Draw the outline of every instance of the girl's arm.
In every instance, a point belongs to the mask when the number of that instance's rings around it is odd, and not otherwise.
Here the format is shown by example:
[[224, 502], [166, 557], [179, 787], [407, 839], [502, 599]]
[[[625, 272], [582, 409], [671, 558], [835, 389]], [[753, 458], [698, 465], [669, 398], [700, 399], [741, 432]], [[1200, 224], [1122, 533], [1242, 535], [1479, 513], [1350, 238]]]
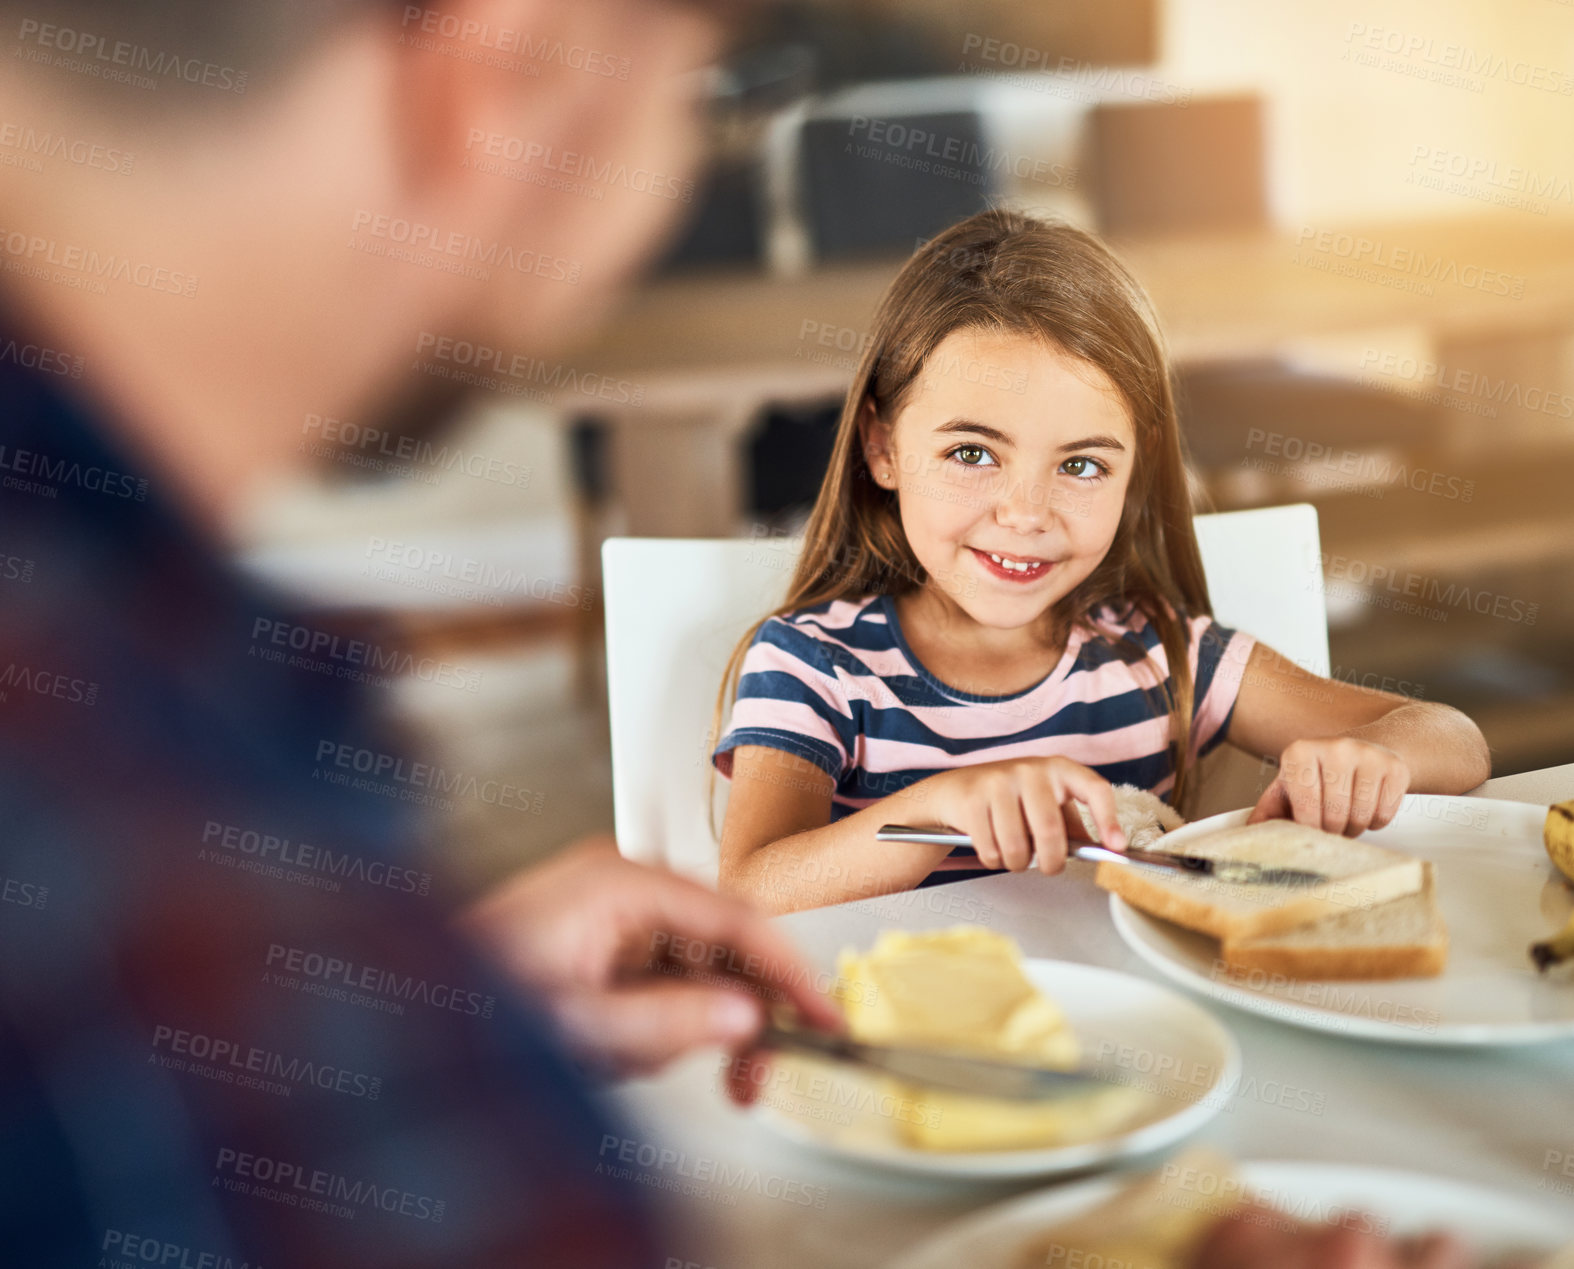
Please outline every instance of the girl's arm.
[[1280, 763], [1280, 772], [1253, 810], [1251, 821], [1280, 816], [1351, 835], [1389, 822], [1405, 792], [1464, 793], [1490, 777], [1490, 754], [1479, 728], [1461, 711], [1440, 703], [1419, 701], [1311, 674], [1260, 642], [1250, 652], [1226, 738], [1236, 748]]
[[981, 763], [936, 773], [831, 824], [833, 778], [814, 764], [779, 749], [744, 745], [734, 749], [732, 788], [721, 843], [719, 882], [721, 889], [745, 896], [767, 910], [779, 912], [912, 889], [949, 853], [947, 847], [876, 841], [875, 833], [882, 824], [945, 825], [969, 835], [982, 867], [1023, 871], [1034, 862], [1046, 875], [1063, 869], [1070, 838], [1087, 836], [1073, 800], [1085, 804], [1106, 846], [1125, 849], [1110, 785], [1094, 771], [1062, 757], [1027, 758]]
[[949, 853], [947, 847], [875, 841], [875, 831], [886, 823], [929, 823], [921, 808], [921, 781], [831, 825], [830, 820], [834, 779], [817, 765], [785, 751], [762, 746], [740, 745], [734, 751], [731, 787], [720, 847], [719, 889], [747, 898], [770, 913], [825, 905], [913, 888]]

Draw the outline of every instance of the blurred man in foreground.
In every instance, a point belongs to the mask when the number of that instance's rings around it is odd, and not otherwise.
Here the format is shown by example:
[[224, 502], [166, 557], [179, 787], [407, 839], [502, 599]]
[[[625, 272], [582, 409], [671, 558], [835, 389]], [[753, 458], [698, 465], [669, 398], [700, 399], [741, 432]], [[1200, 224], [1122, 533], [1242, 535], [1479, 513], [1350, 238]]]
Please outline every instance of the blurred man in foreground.
[[[0, 178], [0, 801], [5, 904], [0, 906], [0, 1260], [29, 1266], [135, 1262], [293, 1266], [661, 1264], [638, 1186], [606, 1180], [603, 1115], [564, 1053], [599, 1073], [650, 1070], [691, 1047], [744, 1045], [759, 1029], [765, 997], [785, 998], [825, 1025], [836, 1018], [793, 948], [757, 913], [669, 875], [623, 863], [608, 841], [586, 843], [485, 898], [454, 934], [421, 852], [423, 771], [350, 680], [287, 670], [262, 658], [264, 632], [309, 622], [229, 572], [223, 541], [262, 483], [295, 462], [308, 415], [370, 421], [422, 394], [406, 371], [423, 333], [550, 356], [598, 313], [673, 222], [675, 201], [610, 183], [599, 201], [477, 171], [475, 160], [507, 137], [620, 165], [686, 172], [695, 164], [695, 75], [718, 50], [715, 16], [681, 6], [617, 0], [459, 3], [440, 10], [359, 0], [140, 4], [5, 4], [0, 144], [19, 158]], [[734, 951], [759, 981], [705, 986], [659, 972], [660, 950], [678, 936]]]
[[[0, 633], [0, 1243], [7, 1263], [322, 1266], [659, 1265], [653, 1222], [631, 1189], [603, 1175], [604, 1116], [567, 1055], [604, 1072], [647, 1070], [697, 1045], [748, 1046], [769, 996], [835, 1025], [796, 954], [758, 914], [588, 843], [509, 883], [457, 920], [421, 869], [421, 767], [350, 680], [284, 672], [258, 655], [257, 631], [301, 619], [230, 571], [225, 540], [264, 482], [297, 463], [307, 416], [381, 422], [422, 412], [408, 365], [435, 337], [553, 358], [594, 321], [671, 227], [682, 202], [660, 194], [697, 163], [696, 90], [719, 47], [724, 8], [662, 0], [445, 0], [440, 8], [362, 0], [4, 1], [0, 9]], [[651, 952], [674, 934], [742, 953], [755, 982], [703, 987], [659, 974]], [[540, 164], [501, 170], [496, 160], [529, 151]]]

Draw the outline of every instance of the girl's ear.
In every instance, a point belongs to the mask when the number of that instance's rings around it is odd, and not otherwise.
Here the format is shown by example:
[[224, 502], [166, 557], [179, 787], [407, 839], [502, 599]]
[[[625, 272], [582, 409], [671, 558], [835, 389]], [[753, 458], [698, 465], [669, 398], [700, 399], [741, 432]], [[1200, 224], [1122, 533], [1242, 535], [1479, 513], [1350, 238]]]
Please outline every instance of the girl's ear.
[[882, 489], [895, 490], [897, 485], [895, 457], [891, 448], [891, 425], [879, 417], [872, 398], [865, 397], [857, 416], [860, 441], [866, 462], [874, 480]]

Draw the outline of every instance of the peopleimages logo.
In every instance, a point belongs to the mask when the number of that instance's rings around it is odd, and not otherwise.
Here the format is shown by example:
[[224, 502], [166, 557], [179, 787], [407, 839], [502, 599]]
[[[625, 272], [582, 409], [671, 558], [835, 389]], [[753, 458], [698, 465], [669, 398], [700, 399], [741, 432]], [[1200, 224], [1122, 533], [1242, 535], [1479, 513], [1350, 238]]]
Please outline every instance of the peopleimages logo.
[[13, 150], [28, 160], [38, 161], [35, 170], [42, 170], [42, 159], [61, 159], [70, 164], [114, 174], [130, 174], [134, 163], [134, 155], [105, 144], [48, 131], [41, 132], [30, 126], [0, 121], [0, 149]]
[[829, 1188], [762, 1172], [750, 1165], [734, 1165], [712, 1156], [694, 1155], [630, 1138], [607, 1134], [601, 1139], [596, 1174], [699, 1196], [695, 1191], [710, 1189], [728, 1205], [736, 1204], [736, 1194], [751, 1193], [822, 1211], [827, 1205]]
[[[1514, 85], [1566, 96], [1574, 92], [1574, 79], [1566, 70], [1509, 58], [1496, 51], [1439, 39], [1428, 34], [1385, 27], [1370, 27], [1362, 22], [1350, 22], [1345, 39], [1347, 47], [1343, 58], [1399, 70], [1405, 61], [1416, 63], [1418, 68], [1435, 72], [1427, 77], [1443, 83], [1457, 83], [1479, 92], [1478, 80], [1495, 79]], [[1392, 60], [1383, 63], [1376, 54], [1386, 54]]]
[[1324, 443], [1254, 426], [1249, 428], [1246, 448], [1249, 452], [1260, 448], [1266, 457], [1284, 459], [1284, 464], [1261, 464], [1245, 458], [1241, 464], [1267, 470], [1296, 467], [1303, 469], [1320, 468], [1329, 473], [1350, 477], [1352, 484], [1401, 485], [1414, 491], [1468, 503], [1472, 500], [1475, 481], [1408, 464], [1383, 453], [1335, 448]]
[[[504, 781], [479, 779], [472, 775], [446, 771], [443, 767], [323, 738], [317, 743], [316, 758], [319, 765], [314, 777], [348, 787], [363, 787], [372, 792], [395, 791], [402, 800], [425, 801], [414, 792], [431, 790], [434, 794], [467, 797], [501, 808], [540, 814], [544, 804], [544, 794]], [[325, 762], [339, 768], [339, 772], [320, 773]], [[379, 788], [375, 784], [384, 780], [396, 782]], [[352, 782], [351, 773], [357, 773], [363, 780]]]
[[1446, 620], [1448, 610], [1460, 609], [1528, 626], [1535, 625], [1540, 604], [1452, 581], [1445, 583], [1442, 579], [1334, 553], [1322, 552], [1321, 557], [1325, 588], [1329, 594], [1337, 593], [1336, 583], [1346, 583], [1345, 591], [1353, 598], [1360, 598], [1362, 589], [1386, 599], [1404, 598], [1440, 605], [1431, 612], [1443, 614], [1430, 619]]
[[[301, 990], [316, 986], [327, 990], [309, 990], [308, 994], [327, 994], [333, 999], [348, 998], [344, 993], [354, 992], [398, 1002], [423, 1004], [436, 1009], [482, 1018], [491, 1018], [496, 1007], [493, 996], [366, 965], [314, 951], [275, 943], [269, 946], [265, 961], [275, 985]], [[383, 1011], [401, 1013], [403, 1008]]]
[[145, 1266], [156, 1266], [160, 1269], [264, 1269], [262, 1264], [233, 1258], [216, 1252], [199, 1250], [163, 1239], [117, 1229], [106, 1229], [101, 1246], [104, 1255], [98, 1263], [104, 1269], [141, 1269]]
[[498, 241], [488, 242], [461, 230], [446, 230], [420, 222], [358, 208], [352, 217], [350, 246], [371, 254], [441, 268], [485, 280], [493, 267], [574, 285], [580, 280], [582, 262]]
[[312, 844], [238, 825], [207, 821], [202, 832], [199, 859], [206, 855], [217, 859], [231, 856], [243, 870], [252, 871], [247, 865], [255, 865], [268, 870], [298, 869], [333, 884], [322, 887], [337, 890], [339, 881], [354, 880], [375, 887], [424, 896], [430, 893], [432, 879], [429, 873]]
[[642, 405], [645, 395], [645, 385], [590, 371], [578, 370], [560, 363], [551, 363], [517, 352], [422, 330], [417, 336], [416, 355], [430, 357], [430, 361], [416, 366], [430, 373], [440, 365], [442, 375], [483, 386], [511, 388], [513, 384], [501, 384], [502, 379], [526, 386], [534, 399], [552, 401], [562, 394], [576, 394], [616, 404]]
[[[240, 93], [245, 91], [249, 73], [238, 69], [121, 40], [112, 42], [100, 34], [32, 19], [23, 19], [18, 30], [18, 45], [33, 44], [34, 50], [17, 49], [17, 56], [110, 80], [132, 77], [142, 86], [156, 87], [169, 79]], [[141, 73], [161, 78], [146, 79]]]
[[0, 902], [41, 910], [46, 907], [49, 893], [47, 886], [25, 881], [0, 874]]
[[857, 115], [849, 119], [847, 151], [860, 158], [873, 158], [911, 168], [917, 171], [980, 183], [981, 173], [1007, 173], [1019, 179], [1072, 190], [1078, 186], [1078, 170], [1044, 158], [989, 145], [981, 145], [976, 139], [932, 132], [905, 122]]
[[411, 587], [464, 595], [473, 601], [499, 606], [508, 595], [590, 610], [594, 607], [594, 593], [587, 587], [474, 557], [456, 556], [453, 552], [379, 537], [368, 538], [366, 556], [369, 562], [362, 570], [365, 575]]
[[50, 374], [81, 378], [84, 364], [83, 358], [33, 344], [23, 344], [11, 338], [0, 343], [0, 365], [12, 364]]
[[1449, 284], [1517, 300], [1523, 299], [1526, 281], [1524, 276], [1467, 262], [1462, 265], [1455, 259], [1440, 254], [1430, 255], [1422, 248], [1378, 238], [1303, 225], [1297, 235], [1296, 245], [1299, 251], [1337, 258], [1354, 266], [1367, 266], [1400, 274], [1412, 274], [1430, 283]]
[[[402, 650], [386, 648], [367, 640], [356, 639], [334, 631], [323, 630], [262, 616], [253, 621], [251, 655], [279, 661], [286, 650], [298, 655], [284, 658], [280, 663], [306, 669], [325, 669], [331, 676], [386, 686], [395, 679], [414, 678], [441, 686], [448, 686], [474, 693], [480, 686], [482, 672]], [[281, 656], [266, 657], [267, 651], [277, 651]]]
[[562, 150], [543, 142], [481, 128], [471, 128], [467, 135], [465, 165], [491, 174], [517, 175], [519, 170], [506, 168], [503, 164], [518, 164], [521, 169], [535, 167], [571, 180], [587, 181], [599, 186], [616, 186], [630, 191], [690, 203], [695, 191], [694, 181], [586, 153]]
[[295, 1206], [314, 1208], [324, 1205], [329, 1214], [353, 1216], [364, 1210], [379, 1211], [434, 1223], [442, 1222], [446, 1213], [446, 1201], [365, 1180], [354, 1180], [344, 1175], [221, 1146], [216, 1157], [215, 1184], [222, 1184], [225, 1189]]
[[1495, 380], [1488, 374], [1425, 358], [1398, 354], [1368, 347], [1361, 357], [1359, 369], [1418, 384], [1432, 384], [1445, 391], [1559, 419], [1574, 419], [1574, 395], [1523, 384], [1505, 377]]
[[75, 460], [0, 444], [0, 473], [8, 473], [3, 477], [6, 488], [21, 487], [23, 492], [37, 492], [49, 497], [56, 497], [62, 487], [70, 487], [138, 502], [146, 501], [148, 480]]
[[0, 702], [7, 700], [13, 691], [91, 706], [96, 704], [101, 685], [61, 673], [11, 662], [0, 674]]
[[128, 282], [139, 288], [162, 294], [195, 297], [198, 287], [198, 277], [145, 261], [136, 261], [111, 253], [102, 253], [95, 249], [13, 229], [0, 229], [0, 250], [12, 259], [17, 271], [36, 277], [51, 267], [75, 275], [78, 288], [104, 294], [108, 282]]
[[289, 1055], [229, 1039], [159, 1024], [154, 1029], [153, 1049], [161, 1066], [212, 1080], [289, 1096], [295, 1086], [307, 1085], [361, 1099], [379, 1100], [383, 1079], [328, 1063]]
[[[545, 37], [538, 38], [521, 29], [494, 26], [490, 23], [417, 5], [405, 5], [401, 24], [407, 36], [412, 26], [422, 35], [458, 41], [461, 45], [473, 45], [476, 51], [523, 58], [546, 64], [555, 64], [607, 78], [628, 80], [632, 64], [631, 59], [604, 51]], [[471, 59], [508, 66], [513, 63], [478, 57]]]

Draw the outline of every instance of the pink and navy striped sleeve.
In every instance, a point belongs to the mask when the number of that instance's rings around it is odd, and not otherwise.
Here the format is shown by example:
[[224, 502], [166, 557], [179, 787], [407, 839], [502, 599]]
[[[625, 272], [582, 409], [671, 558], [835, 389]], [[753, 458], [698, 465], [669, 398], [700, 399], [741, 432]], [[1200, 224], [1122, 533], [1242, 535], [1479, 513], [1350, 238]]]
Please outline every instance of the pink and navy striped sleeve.
[[795, 623], [774, 616], [763, 624], [745, 655], [728, 732], [712, 757], [722, 775], [731, 778], [733, 751], [738, 745], [756, 745], [782, 750], [806, 759], [839, 780], [846, 774], [857, 746], [857, 729], [835, 668], [836, 648]]

